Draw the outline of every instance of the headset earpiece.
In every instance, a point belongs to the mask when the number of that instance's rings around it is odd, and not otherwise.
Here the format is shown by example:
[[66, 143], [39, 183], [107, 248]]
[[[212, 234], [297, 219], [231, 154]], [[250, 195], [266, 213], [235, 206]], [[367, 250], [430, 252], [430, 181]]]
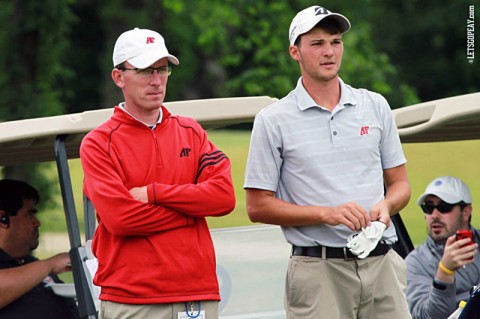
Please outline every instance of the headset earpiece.
[[8, 215], [4, 215], [0, 217], [0, 223], [4, 224], [8, 226], [10, 221], [9, 222], [9, 217]]

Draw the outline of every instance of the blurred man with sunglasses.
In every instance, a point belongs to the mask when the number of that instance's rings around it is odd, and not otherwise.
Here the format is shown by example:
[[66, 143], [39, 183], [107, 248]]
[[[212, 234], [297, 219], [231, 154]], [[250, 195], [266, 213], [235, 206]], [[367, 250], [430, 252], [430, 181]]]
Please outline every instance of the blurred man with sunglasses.
[[86, 136], [82, 142], [80, 152], [84, 175], [84, 191], [96, 209], [98, 224], [92, 243], [92, 251], [99, 261], [94, 283], [101, 288], [100, 319], [138, 318], [145, 319], [200, 318], [217, 319], [218, 313], [219, 289], [214, 248], [206, 220], [206, 216], [221, 216], [230, 213], [235, 208], [235, 197], [231, 175], [231, 163], [227, 156], [212, 143], [203, 129], [194, 119], [171, 114], [164, 105], [171, 68], [170, 63], [178, 66], [179, 60], [168, 51], [163, 37], [155, 31], [136, 28], [120, 34], [113, 51], [113, 68], [111, 75], [116, 86], [122, 90], [125, 101], [116, 106], [111, 118]]
[[[418, 198], [418, 203], [425, 214], [428, 236], [426, 242], [419, 246], [406, 257], [407, 267], [407, 297], [413, 319], [428, 318], [446, 318], [454, 312], [461, 300], [468, 300], [471, 288], [480, 283], [480, 258], [478, 254], [478, 244], [480, 240], [480, 232], [472, 227], [470, 223], [472, 215], [472, 196], [469, 188], [464, 182], [454, 176], [443, 176], [435, 179], [428, 185], [424, 193]], [[467, 238], [457, 240], [456, 235], [457, 230], [472, 230], [473, 236], [473, 243]]]

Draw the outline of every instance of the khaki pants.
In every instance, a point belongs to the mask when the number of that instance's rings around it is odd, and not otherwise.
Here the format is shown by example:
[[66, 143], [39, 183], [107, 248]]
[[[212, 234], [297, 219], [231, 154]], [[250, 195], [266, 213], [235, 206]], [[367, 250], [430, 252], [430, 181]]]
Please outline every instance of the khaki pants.
[[[99, 319], [178, 319], [178, 314], [186, 311], [186, 307], [185, 303], [155, 304], [147, 304], [139, 305], [118, 303], [107, 301], [101, 301], [99, 316]], [[200, 306], [201, 310], [205, 310], [205, 319], [218, 319], [218, 301], [200, 301]], [[194, 302], [193, 314], [192, 317], [194, 317], [198, 314], [199, 308], [199, 302]], [[187, 308], [190, 312], [190, 303], [187, 303]]]
[[362, 260], [324, 259], [315, 257], [297, 256], [292, 256], [289, 263], [286, 281], [285, 304], [288, 319], [392, 319], [411, 319], [406, 299], [406, 266], [404, 261], [392, 248], [386, 255], [371, 257]]

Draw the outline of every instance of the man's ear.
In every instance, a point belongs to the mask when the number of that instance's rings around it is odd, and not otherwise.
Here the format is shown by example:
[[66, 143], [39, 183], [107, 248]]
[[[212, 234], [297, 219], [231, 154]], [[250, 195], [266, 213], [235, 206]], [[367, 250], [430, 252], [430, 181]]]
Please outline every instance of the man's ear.
[[298, 62], [300, 59], [298, 51], [298, 46], [294, 45], [291, 45], [289, 48], [289, 52], [291, 57]]
[[462, 212], [463, 215], [466, 221], [467, 221], [471, 218], [472, 212], [472, 206], [471, 204], [466, 206], [465, 206]]
[[112, 71], [111, 75], [114, 82], [119, 88], [123, 88], [124, 87], [124, 83], [123, 72], [120, 70], [116, 68], [115, 67]]

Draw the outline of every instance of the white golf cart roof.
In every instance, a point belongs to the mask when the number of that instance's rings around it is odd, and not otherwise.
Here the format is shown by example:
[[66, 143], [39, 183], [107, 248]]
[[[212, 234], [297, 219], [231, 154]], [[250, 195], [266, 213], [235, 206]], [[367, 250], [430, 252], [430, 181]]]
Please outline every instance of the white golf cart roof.
[[[60, 135], [67, 135], [66, 144], [68, 158], [77, 158], [80, 143], [85, 134], [105, 121], [111, 116], [113, 109], [109, 108], [73, 114], [6, 122], [0, 123], [0, 166], [15, 165], [36, 162], [53, 161], [55, 157], [52, 146], [55, 138]], [[480, 93], [472, 93], [418, 104], [393, 110], [393, 112], [402, 142], [408, 143], [480, 139]], [[266, 96], [262, 97], [249, 97], [185, 101], [165, 103], [166, 107], [173, 113], [192, 117], [199, 121], [206, 130], [243, 122], [251, 122], [257, 111], [275, 100]]]
[[[15, 165], [29, 163], [33, 163], [56, 160], [53, 148], [53, 141], [60, 135], [66, 135], [66, 146], [68, 158], [79, 158], [79, 146], [86, 133], [106, 121], [113, 114], [113, 108], [108, 108], [72, 114], [5, 122], [0, 123], [0, 166]], [[276, 100], [267, 96], [254, 97], [226, 98], [184, 101], [164, 103], [171, 113], [195, 118], [206, 130], [246, 122], [252, 122], [255, 115], [260, 109]]]
[[480, 139], [480, 92], [435, 100], [393, 110], [394, 117], [401, 139], [403, 143], [430, 142], [465, 140]]

